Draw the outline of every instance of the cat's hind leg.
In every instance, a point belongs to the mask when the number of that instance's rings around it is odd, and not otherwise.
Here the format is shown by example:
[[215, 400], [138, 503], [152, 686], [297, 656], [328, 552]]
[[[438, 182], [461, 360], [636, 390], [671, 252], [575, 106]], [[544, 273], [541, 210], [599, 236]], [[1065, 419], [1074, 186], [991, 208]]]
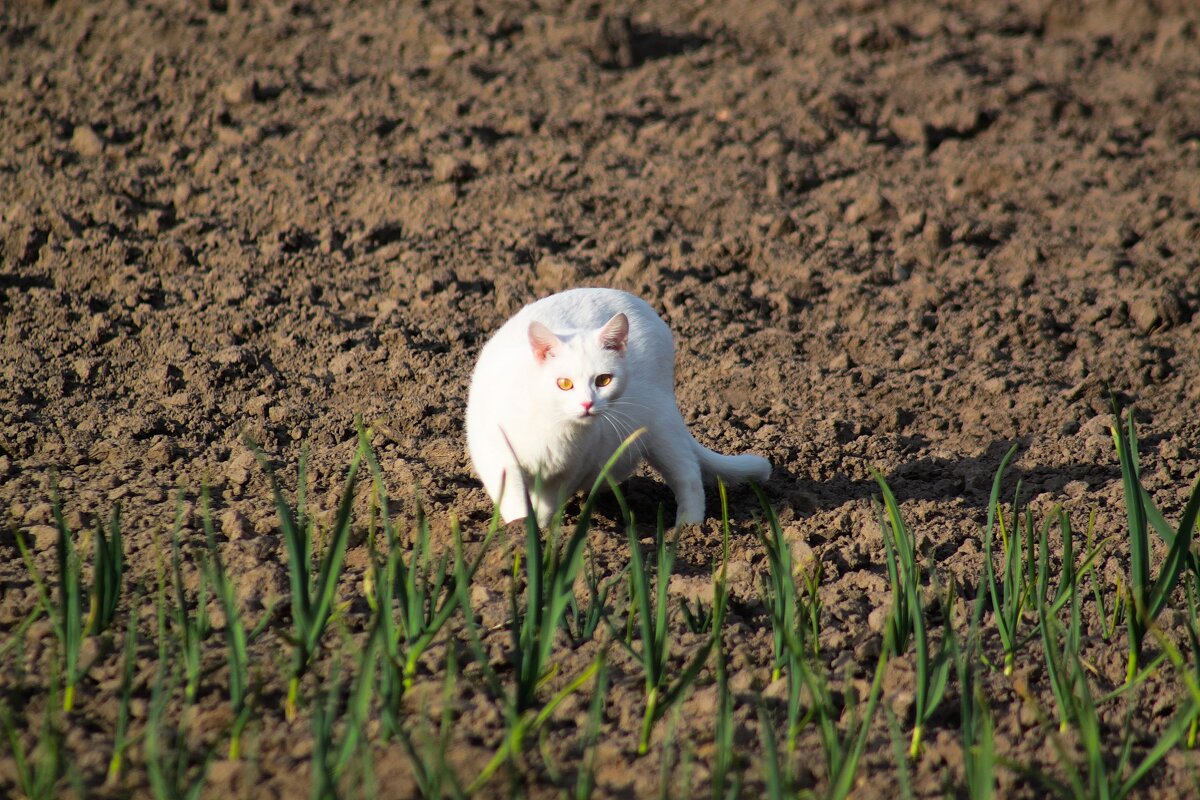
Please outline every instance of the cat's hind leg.
[[692, 446], [692, 438], [682, 418], [676, 414], [676, 419], [652, 427], [647, 433], [648, 439], [647, 458], [653, 468], [659, 472], [674, 494], [677, 502], [676, 526], [705, 521], [705, 499], [701, 468]]

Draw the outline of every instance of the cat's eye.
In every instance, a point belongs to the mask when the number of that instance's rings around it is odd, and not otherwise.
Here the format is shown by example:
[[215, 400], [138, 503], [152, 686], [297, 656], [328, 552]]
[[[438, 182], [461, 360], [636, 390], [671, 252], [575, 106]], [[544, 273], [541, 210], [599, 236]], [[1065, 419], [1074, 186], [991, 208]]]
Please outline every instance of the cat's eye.
[[568, 378], [559, 378], [557, 381], [558, 388], [564, 391], [570, 391], [573, 387], [573, 381]]
[[612, 381], [613, 376], [610, 374], [600, 374], [595, 379], [595, 385], [598, 387], [604, 387], [610, 384]]

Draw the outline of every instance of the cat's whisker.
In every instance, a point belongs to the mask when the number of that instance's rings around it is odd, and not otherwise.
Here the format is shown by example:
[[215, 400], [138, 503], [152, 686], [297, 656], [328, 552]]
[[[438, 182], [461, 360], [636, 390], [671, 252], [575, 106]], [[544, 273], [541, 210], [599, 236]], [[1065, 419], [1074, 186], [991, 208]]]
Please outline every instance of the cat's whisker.
[[[604, 412], [617, 435], [623, 441], [633, 434], [637, 427], [636, 421], [624, 415], [611, 406]], [[640, 437], [631, 444], [640, 460], [648, 455], [646, 443]], [[618, 427], [617, 422], [622, 424]]]

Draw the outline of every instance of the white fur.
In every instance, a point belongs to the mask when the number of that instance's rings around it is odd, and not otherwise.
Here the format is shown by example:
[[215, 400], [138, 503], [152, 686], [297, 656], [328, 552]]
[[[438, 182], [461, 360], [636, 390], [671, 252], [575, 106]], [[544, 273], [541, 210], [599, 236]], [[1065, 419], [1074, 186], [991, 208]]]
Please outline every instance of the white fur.
[[[467, 446], [474, 467], [506, 522], [526, 517], [525, 491], [529, 492], [540, 523], [544, 526], [569, 494], [589, 488], [622, 441], [639, 427], [646, 429], [617, 463], [612, 478], [623, 481], [644, 458], [661, 474], [677, 498], [676, 525], [703, 521], [705, 501], [702, 480], [719, 477], [727, 483], [767, 480], [771, 469], [768, 460], [754, 455], [724, 456], [699, 445], [687, 429], [674, 398], [674, 346], [671, 331], [644, 300], [613, 289], [581, 288], [549, 296], [524, 307], [493, 335], [481, 352], [471, 380], [466, 417]], [[612, 375], [607, 386], [596, 386], [597, 376]], [[568, 379], [573, 385], [567, 391], [559, 388], [558, 379]], [[534, 489], [535, 476], [540, 476], [540, 492]]]

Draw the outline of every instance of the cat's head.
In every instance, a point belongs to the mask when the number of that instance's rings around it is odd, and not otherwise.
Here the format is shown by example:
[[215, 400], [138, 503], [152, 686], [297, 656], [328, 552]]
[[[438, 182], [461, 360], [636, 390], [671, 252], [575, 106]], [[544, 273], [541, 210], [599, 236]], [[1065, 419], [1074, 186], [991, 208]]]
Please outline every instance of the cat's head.
[[629, 331], [628, 318], [620, 312], [600, 328], [561, 338], [540, 322], [531, 322], [528, 331], [529, 346], [539, 369], [537, 391], [550, 400], [550, 407], [558, 410], [562, 419], [586, 422], [604, 413], [610, 404], [619, 398], [625, 390], [627, 377], [625, 355]]

